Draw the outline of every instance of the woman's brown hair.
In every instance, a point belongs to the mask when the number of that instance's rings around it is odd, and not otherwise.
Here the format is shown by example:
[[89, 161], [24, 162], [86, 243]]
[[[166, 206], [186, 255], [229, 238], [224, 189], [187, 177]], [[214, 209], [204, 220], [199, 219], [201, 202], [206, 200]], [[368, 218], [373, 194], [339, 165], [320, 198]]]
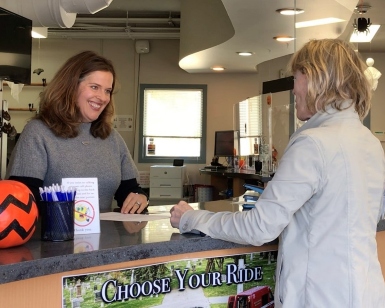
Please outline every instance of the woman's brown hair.
[[115, 80], [116, 76], [114, 68], [111, 61], [91, 51], [85, 51], [70, 57], [58, 71], [48, 85], [40, 95], [40, 101], [39, 112], [35, 117], [41, 120], [53, 131], [55, 135], [65, 138], [72, 138], [77, 136], [81, 118], [80, 111], [76, 103], [79, 84], [86, 76], [95, 71], [101, 71], [110, 72], [113, 77], [113, 81], [110, 101], [101, 114], [91, 125], [91, 133], [95, 138], [98, 137], [104, 139], [108, 137], [112, 129], [112, 119], [114, 115], [115, 109], [112, 95], [115, 87]]
[[289, 64], [289, 70], [293, 73], [298, 70], [307, 76], [308, 82], [307, 105], [310, 111], [316, 112], [320, 110], [325, 111], [327, 106], [330, 105], [337, 110], [341, 110], [341, 105], [344, 100], [352, 100], [356, 111], [359, 115], [361, 119], [365, 117], [369, 111], [371, 104], [371, 93], [370, 84], [365, 75], [366, 65], [350, 44], [338, 39], [322, 39], [320, 40], [312, 40], [307, 43], [298, 51], [293, 56]]

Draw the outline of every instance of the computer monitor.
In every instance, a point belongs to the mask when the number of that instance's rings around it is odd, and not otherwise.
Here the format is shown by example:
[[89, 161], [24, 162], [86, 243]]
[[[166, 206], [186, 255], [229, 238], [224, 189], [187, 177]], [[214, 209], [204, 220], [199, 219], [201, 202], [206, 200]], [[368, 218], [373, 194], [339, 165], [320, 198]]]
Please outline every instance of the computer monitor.
[[233, 130], [228, 130], [226, 131], [216, 131], [215, 133], [215, 137], [214, 156], [219, 157], [232, 157], [238, 154], [239, 152], [239, 131]]

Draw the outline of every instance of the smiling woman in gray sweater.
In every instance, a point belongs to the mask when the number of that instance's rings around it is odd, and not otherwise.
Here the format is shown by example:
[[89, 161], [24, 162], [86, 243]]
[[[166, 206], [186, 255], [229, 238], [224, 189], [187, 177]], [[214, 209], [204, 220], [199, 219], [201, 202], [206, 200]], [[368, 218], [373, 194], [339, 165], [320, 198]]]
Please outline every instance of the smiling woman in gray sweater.
[[36, 117], [25, 126], [11, 156], [7, 171], [7, 178], [20, 181], [27, 185], [34, 194], [36, 201], [40, 200], [38, 187], [49, 186], [61, 182], [62, 178], [85, 178], [94, 177], [98, 178], [99, 204], [101, 212], [110, 211], [114, 197], [123, 213], [140, 213], [147, 207], [147, 197], [137, 182], [138, 172], [130, 153], [123, 139], [117, 131], [112, 128], [112, 118], [114, 114], [114, 107], [112, 96], [115, 84], [115, 73], [112, 63], [108, 60], [90, 51], [86, 51], [72, 57], [63, 65], [41, 95], [40, 110]]

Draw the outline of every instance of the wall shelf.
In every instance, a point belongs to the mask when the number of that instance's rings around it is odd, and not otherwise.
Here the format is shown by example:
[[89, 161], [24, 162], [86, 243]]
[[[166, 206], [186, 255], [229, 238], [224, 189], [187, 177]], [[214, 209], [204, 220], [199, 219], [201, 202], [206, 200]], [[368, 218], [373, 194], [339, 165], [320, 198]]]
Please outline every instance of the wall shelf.
[[[27, 84], [23, 85], [26, 87], [34, 86], [35, 87], [45, 87], [47, 84], [44, 85], [43, 83], [32, 83], [30, 84], [29, 85]], [[8, 85], [7, 82], [4, 82], [3, 85]]]
[[31, 112], [36, 111], [36, 108], [8, 108], [9, 111], [29, 111]]

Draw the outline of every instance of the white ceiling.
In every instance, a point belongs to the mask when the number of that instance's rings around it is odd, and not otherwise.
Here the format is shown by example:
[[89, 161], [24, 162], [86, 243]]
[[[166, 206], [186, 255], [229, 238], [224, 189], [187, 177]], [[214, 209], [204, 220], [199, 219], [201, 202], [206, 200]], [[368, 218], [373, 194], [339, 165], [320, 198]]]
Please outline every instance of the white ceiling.
[[[108, 7], [95, 14], [78, 14], [74, 25], [70, 28], [49, 28], [48, 39], [70, 37], [92, 38], [149, 39], [181, 39], [181, 46], [190, 38], [182, 36], [184, 27], [197, 27], [200, 32], [195, 35], [202, 41], [207, 41], [208, 48], [201, 50], [194, 50], [194, 54], [185, 58], [181, 67], [188, 72], [211, 72], [210, 67], [217, 65], [226, 67], [225, 73], [238, 72], [255, 72], [256, 65], [265, 61], [292, 53], [310, 39], [329, 38], [340, 38], [348, 40], [353, 29], [352, 25], [355, 18], [361, 17], [370, 18], [372, 23], [383, 25], [371, 43], [358, 43], [358, 50], [362, 52], [385, 52], [385, 0], [357, 1], [353, 0], [241, 0], [128, 0], [113, 0]], [[220, 42], [211, 47], [210, 40], [226, 37], [225, 33], [212, 33], [210, 23], [215, 21], [217, 14], [212, 14], [209, 20], [202, 12], [210, 5], [219, 4], [224, 6], [234, 31], [229, 33], [227, 39]], [[299, 29], [294, 29], [294, 22], [312, 20], [326, 17], [335, 17], [346, 20], [342, 23]], [[278, 8], [297, 7], [305, 10], [305, 13], [293, 17], [283, 16], [275, 12]], [[292, 43], [279, 43], [272, 39], [278, 35], [289, 35], [297, 38]], [[367, 13], [361, 16], [354, 11], [357, 4], [363, 4], [372, 6]], [[249, 57], [241, 57], [237, 55], [236, 51], [253, 51], [253, 55]], [[187, 10], [188, 6], [194, 5], [194, 9]], [[190, 24], [183, 23], [184, 20], [189, 20]], [[200, 26], [208, 24], [202, 30]]]

